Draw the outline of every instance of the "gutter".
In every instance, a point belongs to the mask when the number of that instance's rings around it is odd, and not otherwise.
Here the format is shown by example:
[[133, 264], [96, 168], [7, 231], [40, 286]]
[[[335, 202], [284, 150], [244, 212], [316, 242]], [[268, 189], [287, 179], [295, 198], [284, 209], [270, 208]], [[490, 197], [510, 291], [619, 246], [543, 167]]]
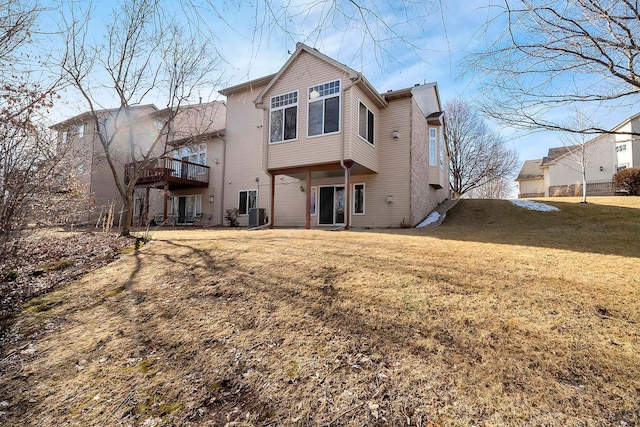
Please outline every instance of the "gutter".
[[226, 178], [226, 150], [227, 142], [225, 138], [221, 134], [218, 130], [215, 135], [223, 141], [222, 172], [222, 184], [220, 194], [221, 201], [220, 205], [221, 219], [221, 224], [224, 225], [224, 193]]
[[[270, 188], [270, 197], [272, 193], [275, 199], [275, 187], [273, 190], [270, 186], [275, 186], [275, 180], [273, 175], [269, 172], [268, 167], [268, 158], [269, 143], [264, 137], [264, 125], [265, 121], [264, 116], [267, 108], [262, 101], [259, 105], [255, 104], [255, 108], [262, 110], [263, 114], [262, 124], [261, 128], [263, 133], [262, 137], [263, 145], [266, 140], [266, 148], [264, 152], [264, 159], [263, 170], [265, 174], [269, 176]], [[249, 230], [256, 230], [264, 228], [272, 228], [272, 219], [274, 215], [273, 210], [275, 210], [275, 201], [270, 198], [270, 208], [269, 219], [267, 223], [257, 227], [252, 228]], [[258, 185], [258, 194], [260, 190]]]

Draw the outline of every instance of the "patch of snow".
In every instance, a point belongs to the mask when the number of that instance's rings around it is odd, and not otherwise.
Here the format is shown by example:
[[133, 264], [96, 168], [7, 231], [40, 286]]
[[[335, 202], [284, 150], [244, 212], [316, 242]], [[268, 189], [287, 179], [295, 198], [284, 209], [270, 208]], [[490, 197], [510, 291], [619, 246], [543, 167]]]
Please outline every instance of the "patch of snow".
[[434, 211], [424, 220], [419, 224], [415, 227], [417, 228], [421, 228], [433, 223], [437, 222], [440, 218], [440, 214], [439, 213]]
[[515, 200], [511, 200], [511, 203], [517, 206], [530, 210], [540, 211], [544, 212], [557, 211], [561, 210], [556, 207], [539, 202], [528, 200], [517, 200], [513, 199]]

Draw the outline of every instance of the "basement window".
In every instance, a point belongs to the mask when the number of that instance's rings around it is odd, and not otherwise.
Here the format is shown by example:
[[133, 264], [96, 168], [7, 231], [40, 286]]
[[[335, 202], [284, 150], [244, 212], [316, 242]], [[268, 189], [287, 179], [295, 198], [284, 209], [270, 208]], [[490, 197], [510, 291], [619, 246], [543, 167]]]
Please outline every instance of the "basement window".
[[238, 208], [240, 214], [248, 214], [249, 210], [257, 207], [257, 190], [243, 190], [239, 192], [239, 199]]

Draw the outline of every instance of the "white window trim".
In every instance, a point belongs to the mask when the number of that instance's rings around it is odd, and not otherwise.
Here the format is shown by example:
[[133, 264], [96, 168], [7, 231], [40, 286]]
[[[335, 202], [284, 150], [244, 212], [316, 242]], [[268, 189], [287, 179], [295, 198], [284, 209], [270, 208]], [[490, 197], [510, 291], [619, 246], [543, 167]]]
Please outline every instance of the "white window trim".
[[[298, 89], [293, 91], [287, 92], [276, 95], [269, 98], [268, 121], [269, 125], [268, 130], [268, 138], [269, 144], [278, 144], [292, 142], [298, 140], [299, 135], [300, 101], [300, 95]], [[284, 131], [285, 109], [295, 106], [297, 110], [296, 117], [296, 134], [295, 138], [284, 140]], [[283, 129], [282, 140], [276, 141], [271, 141], [271, 113], [278, 110], [283, 110]], [[274, 108], [271, 107], [272, 99], [281, 96], [290, 94], [295, 92], [296, 96], [297, 102]]]
[[[428, 158], [429, 156], [428, 165], [431, 166], [438, 166], [438, 128], [430, 126], [428, 129]], [[434, 156], [431, 155], [431, 146], [432, 142], [435, 144], [434, 149]], [[436, 133], [435, 137], [432, 138], [431, 133], [432, 128]]]
[[[326, 136], [340, 133], [342, 128], [342, 95], [343, 87], [341, 79], [336, 79], [312, 85], [308, 87], [306, 92], [307, 108], [307, 118], [306, 128], [307, 138], [314, 138]], [[309, 135], [310, 105], [313, 103], [336, 97], [338, 97], [338, 130], [333, 132], [325, 133], [324, 132], [316, 135]], [[324, 96], [320, 96], [313, 99], [309, 99], [309, 89], [317, 86], [321, 86], [329, 83], [336, 82], [336, 81], [340, 83], [340, 88], [339, 92], [332, 94]], [[323, 109], [323, 129], [324, 127], [324, 107]]]
[[[337, 188], [341, 188], [346, 189], [343, 183], [341, 184], [334, 184], [318, 185], [318, 203], [319, 201], [319, 194], [321, 188], [333, 188], [334, 190], [332, 205], [333, 213], [333, 222], [330, 224], [320, 224], [319, 207], [319, 203], [317, 206], [318, 213], [317, 218], [317, 226], [327, 226], [344, 225], [344, 222], [336, 222], [336, 217], [335, 219], [336, 213], [335, 208], [336, 198], [336, 194]], [[346, 221], [348, 207], [346, 205], [346, 200], [345, 202], [345, 219]], [[345, 199], [346, 197], [346, 191], [345, 193]]]
[[[240, 193], [245, 192], [250, 192], [254, 191], [256, 194], [256, 207], [258, 207], [259, 206], [258, 201], [258, 190], [256, 189], [247, 189], [245, 190], [239, 190], [238, 193], [237, 204], [238, 210], [240, 207]], [[249, 214], [249, 208], [247, 205], [246, 213], [241, 213], [238, 215], [243, 216], [248, 216]], [[247, 204], [249, 199], [248, 194], [247, 195]]]
[[[363, 181], [358, 183], [353, 183], [352, 186], [352, 210], [351, 208], [352, 215], [357, 216], [361, 216], [366, 214], [366, 185]], [[362, 213], [356, 213], [355, 210], [355, 205], [356, 201], [355, 194], [355, 189], [356, 185], [362, 185], [363, 189], [363, 191]]]
[[445, 153], [445, 149], [444, 132], [439, 132], [440, 137], [438, 142], [439, 146], [439, 155], [438, 153], [439, 159], [439, 163], [441, 171], [444, 171], [444, 165], [446, 157]]
[[312, 197], [312, 204], [315, 208], [315, 212], [311, 212], [309, 216], [317, 216], [318, 210], [318, 186], [311, 186], [310, 188], [311, 193], [310, 197]]
[[[377, 122], [376, 114], [373, 110], [369, 108], [367, 104], [360, 99], [358, 99], [358, 134], [359, 138], [367, 143], [372, 146], [375, 146], [376, 138], [376, 131], [375, 126]], [[374, 132], [373, 139], [373, 143], [368, 140], [368, 139], [361, 136], [359, 127], [360, 123], [360, 103], [364, 106], [367, 112], [371, 112], [373, 116], [373, 134]], [[366, 128], [368, 131], [368, 123]], [[368, 116], [367, 119], [368, 121]]]
[[187, 198], [194, 197], [194, 216], [202, 215], [202, 194], [183, 194], [181, 195], [175, 195], [169, 197], [171, 203], [168, 204], [168, 214], [174, 215], [178, 215], [179, 211], [179, 198]]

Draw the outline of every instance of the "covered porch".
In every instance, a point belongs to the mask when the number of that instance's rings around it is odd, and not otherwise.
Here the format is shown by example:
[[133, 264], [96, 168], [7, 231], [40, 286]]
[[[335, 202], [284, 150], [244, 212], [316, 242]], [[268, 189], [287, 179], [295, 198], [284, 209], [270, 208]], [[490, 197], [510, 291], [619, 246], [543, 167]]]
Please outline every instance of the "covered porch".
[[[305, 229], [311, 229], [312, 227], [333, 226], [343, 227], [348, 230], [350, 226], [351, 207], [353, 200], [353, 192], [351, 186], [351, 175], [371, 174], [376, 173], [352, 160], [346, 160], [338, 162], [282, 168], [274, 168], [267, 171], [270, 176], [270, 211], [271, 215], [270, 228], [278, 226], [278, 218], [275, 214], [278, 202], [276, 192], [276, 176], [287, 176], [298, 179], [305, 183], [299, 187], [305, 194]], [[312, 216], [317, 217], [317, 224], [312, 224]], [[331, 184], [317, 184], [322, 182], [331, 182]], [[312, 188], [317, 191], [312, 193]]]

